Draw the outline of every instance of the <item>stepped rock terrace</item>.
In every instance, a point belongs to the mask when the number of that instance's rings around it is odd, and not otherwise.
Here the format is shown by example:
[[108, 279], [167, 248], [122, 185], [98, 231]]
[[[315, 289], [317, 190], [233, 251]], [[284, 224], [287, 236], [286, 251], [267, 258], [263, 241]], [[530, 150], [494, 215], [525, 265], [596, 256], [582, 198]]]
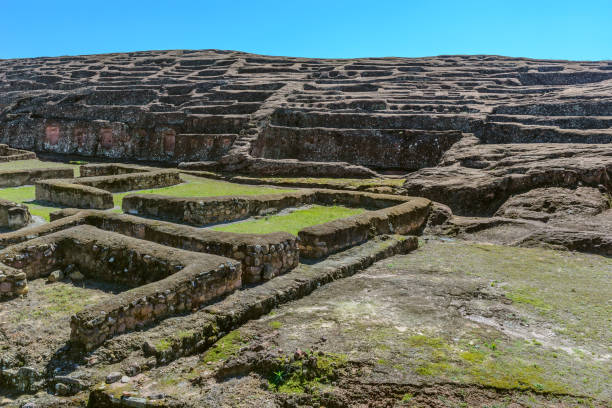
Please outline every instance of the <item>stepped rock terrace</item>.
[[0, 233], [0, 406], [66, 407], [345, 406], [583, 406], [608, 407], [612, 398], [609, 371], [612, 276], [612, 61], [557, 61], [482, 55], [417, 58], [320, 59], [264, 56], [221, 50], [172, 50], [0, 61], [0, 227], [13, 230]]

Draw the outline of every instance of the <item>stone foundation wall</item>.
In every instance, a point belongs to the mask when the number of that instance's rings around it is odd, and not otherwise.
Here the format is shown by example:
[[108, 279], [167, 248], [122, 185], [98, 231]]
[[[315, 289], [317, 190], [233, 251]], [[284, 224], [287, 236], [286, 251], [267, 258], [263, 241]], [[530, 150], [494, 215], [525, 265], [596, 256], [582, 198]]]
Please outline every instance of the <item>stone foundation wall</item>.
[[22, 160], [37, 159], [36, 153], [25, 150], [11, 148], [5, 144], [0, 144], [0, 162], [8, 162], [13, 161]]
[[97, 164], [89, 164], [80, 166], [80, 173], [81, 177], [91, 177], [115, 175], [147, 172], [157, 170], [156, 168], [127, 164], [109, 163], [111, 164], [104, 163], [100, 164], [96, 163]]
[[16, 245], [0, 252], [0, 259], [18, 265], [22, 271], [7, 266], [0, 289], [6, 296], [27, 293], [27, 278], [44, 277], [56, 269], [73, 265], [90, 279], [106, 281], [127, 285], [133, 288], [85, 309], [71, 318], [71, 341], [91, 349], [112, 336], [132, 330], [173, 315], [189, 311], [211, 300], [241, 287], [241, 266], [239, 262], [214, 255], [185, 251], [101, 230], [89, 225], [82, 225]]
[[17, 203], [1, 199], [0, 200], [0, 228], [4, 228], [12, 230], [21, 228], [29, 224], [31, 220], [31, 216], [27, 206]]
[[299, 262], [299, 251], [296, 237], [290, 234], [282, 232], [267, 234], [241, 234], [201, 229], [125, 215], [98, 213], [87, 216], [87, 223], [103, 229], [177, 248], [198, 252], [210, 253], [237, 260], [242, 263], [243, 283], [253, 283], [271, 279], [296, 267]]
[[242, 265], [242, 282], [252, 283], [270, 279], [291, 270], [299, 264], [299, 252], [296, 236], [283, 232], [264, 234], [242, 234], [209, 230], [142, 218], [124, 214], [117, 214], [92, 210], [64, 209], [51, 214], [52, 222], [23, 231], [19, 231], [0, 235], [0, 248], [25, 242], [29, 239], [45, 236], [77, 225], [88, 224], [103, 230], [112, 231], [128, 236], [158, 243], [167, 246], [222, 256], [240, 261]]
[[22, 271], [28, 280], [32, 280], [44, 277], [56, 269], [60, 269], [64, 266], [57, 250], [58, 244], [62, 237], [60, 232], [21, 243], [9, 247], [0, 251], [0, 263]]
[[[430, 206], [430, 201], [426, 199], [372, 193], [328, 190], [320, 189], [274, 195], [227, 197], [185, 198], [145, 195], [129, 195], [123, 199], [123, 210], [128, 213], [168, 219], [199, 226], [220, 222], [238, 220], [270, 211], [276, 211], [289, 207], [295, 207], [307, 204], [342, 205], [373, 210], [359, 215], [307, 228], [299, 232], [301, 254], [309, 258], [319, 258], [366, 241], [373, 236], [392, 233], [406, 234], [413, 233], [424, 225]], [[246, 268], [259, 266], [247, 264]]]
[[414, 197], [394, 195], [390, 194], [382, 194], [354, 191], [339, 190], [317, 189], [315, 199], [317, 203], [327, 205], [343, 205], [348, 207], [361, 208], [365, 208], [371, 210], [376, 210], [390, 207], [396, 205], [414, 200]]
[[285, 208], [298, 206], [313, 203], [315, 198], [314, 191], [306, 190], [302, 192], [249, 196], [204, 197], [200, 198], [183, 198], [154, 195], [135, 194], [126, 196], [123, 201], [123, 209], [125, 213], [157, 217], [198, 226], [233, 221], [280, 210]]
[[0, 188], [11, 187], [16, 187], [34, 184], [35, 181], [49, 179], [70, 178], [74, 178], [74, 172], [72, 168], [53, 168], [48, 169], [15, 170], [8, 170], [0, 171]]
[[320, 258], [364, 242], [376, 235], [389, 234], [413, 234], [422, 228], [426, 222], [431, 204], [429, 200], [421, 198], [414, 198], [410, 201], [391, 207], [375, 211], [371, 211], [350, 217], [336, 220], [302, 229], [298, 234], [299, 238], [300, 256], [307, 258]]
[[388, 207], [409, 201], [412, 197], [407, 197], [379, 194], [320, 189], [322, 190], [303, 190], [298, 192], [273, 194], [252, 196], [230, 196], [218, 197], [186, 198], [144, 194], [131, 194], [123, 198], [123, 211], [130, 214], [159, 218], [199, 226], [207, 225], [238, 220], [262, 214], [271, 213], [287, 208], [318, 203], [325, 205], [340, 205], [374, 210]]
[[22, 271], [0, 263], [0, 299], [5, 299], [27, 294], [28, 290], [26, 273]]
[[[112, 193], [171, 186], [181, 183], [180, 174], [177, 170], [159, 170], [155, 171], [81, 178], [47, 180], [36, 182], [36, 199], [70, 207], [98, 209], [109, 209], [114, 207]], [[100, 170], [92, 170], [93, 172], [116, 171], [111, 168]]]
[[74, 183], [75, 179], [57, 180], [59, 179], [39, 181], [35, 183], [35, 192], [36, 200], [48, 202], [65, 206], [72, 207], [98, 209], [109, 209], [114, 207], [113, 197], [111, 193], [101, 189]]
[[136, 173], [94, 177], [85, 177], [74, 179], [75, 183], [108, 191], [115, 193], [137, 190], [166, 187], [182, 183], [179, 172], [175, 170], [157, 170], [159, 171], [142, 172]]

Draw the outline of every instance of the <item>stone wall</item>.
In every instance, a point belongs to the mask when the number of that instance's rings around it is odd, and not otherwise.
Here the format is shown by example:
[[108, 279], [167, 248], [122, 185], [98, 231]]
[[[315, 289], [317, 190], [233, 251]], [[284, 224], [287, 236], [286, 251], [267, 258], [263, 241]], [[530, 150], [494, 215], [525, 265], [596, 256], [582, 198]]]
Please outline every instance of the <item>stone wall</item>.
[[129, 164], [109, 163], [95, 163], [93, 164], [88, 164], [80, 166], [80, 173], [81, 177], [91, 177], [115, 175], [137, 173], [139, 173], [157, 170], [156, 168]]
[[612, 134], [606, 129], [562, 129], [552, 126], [541, 126], [527, 125], [516, 123], [487, 123], [484, 127], [482, 133], [478, 135], [481, 142], [491, 144], [524, 143], [582, 143], [605, 144], [612, 143]]
[[461, 131], [434, 131], [394, 129], [332, 129], [320, 127], [312, 128], [303, 128], [280, 126], [267, 126], [253, 145], [251, 153], [254, 157], [262, 157], [270, 159], [297, 159], [301, 161], [322, 161], [335, 162], [340, 161], [360, 165], [379, 170], [414, 170], [437, 165], [444, 152], [462, 137]]
[[74, 178], [74, 172], [72, 168], [50, 168], [48, 169], [37, 169], [15, 170], [6, 170], [0, 171], [0, 188], [11, 187], [15, 187], [34, 184], [35, 181], [39, 180], [63, 178]]
[[128, 237], [86, 225], [82, 225], [29, 241], [1, 251], [0, 258], [21, 267], [23, 272], [12, 273], [15, 277], [32, 278], [45, 276], [55, 269], [73, 265], [90, 279], [114, 282], [135, 288], [123, 292], [107, 300], [90, 306], [71, 318], [71, 340], [89, 350], [110, 337], [195, 308], [215, 298], [241, 287], [241, 267], [239, 262], [218, 256], [186, 251]]
[[0, 144], [0, 162], [8, 162], [13, 161], [22, 160], [37, 159], [36, 153], [25, 150], [17, 149], [12, 148], [5, 144]]
[[4, 228], [13, 230], [21, 228], [27, 225], [31, 220], [31, 216], [27, 206], [17, 203], [1, 199], [0, 200], [0, 228]]
[[4, 299], [27, 294], [28, 290], [26, 273], [22, 271], [0, 263], [0, 299]]
[[186, 198], [144, 195], [129, 195], [123, 199], [123, 210], [128, 213], [171, 220], [199, 226], [228, 221], [233, 221], [268, 212], [273, 212], [286, 208], [309, 204], [342, 205], [372, 210], [359, 215], [307, 228], [299, 232], [300, 242], [300, 254], [310, 258], [319, 258], [366, 241], [373, 236], [391, 233], [408, 234], [413, 233], [424, 225], [430, 206], [430, 201], [426, 199], [382, 194], [318, 189], [319, 190], [304, 190], [300, 192], [257, 196]]
[[387, 194], [383, 194], [355, 191], [320, 189], [315, 190], [316, 196], [315, 201], [320, 204], [327, 205], [343, 205], [348, 207], [363, 208], [370, 210], [382, 209], [403, 203], [413, 201], [415, 197]]
[[35, 187], [35, 195], [37, 200], [70, 207], [101, 209], [109, 209], [114, 207], [113, 197], [111, 193], [101, 189], [73, 183], [77, 179], [54, 179], [52, 180], [45, 180], [36, 182]]
[[300, 256], [307, 258], [320, 258], [364, 242], [374, 236], [385, 234], [414, 234], [425, 225], [431, 204], [429, 200], [421, 198], [414, 198], [410, 201], [391, 207], [374, 211], [370, 211], [350, 217], [336, 220], [302, 229], [298, 234], [299, 238]]
[[313, 203], [315, 196], [314, 191], [306, 190], [302, 192], [248, 196], [227, 196], [219, 197], [185, 198], [143, 194], [134, 194], [124, 197], [123, 204], [123, 209], [126, 213], [165, 219], [197, 226], [233, 221], [267, 213], [274, 212], [290, 207], [295, 207], [307, 204]]
[[75, 183], [108, 191], [115, 193], [137, 190], [166, 187], [182, 183], [179, 172], [175, 170], [156, 170], [158, 171], [143, 172], [105, 176], [91, 177], [84, 177], [73, 180]]
[[250, 196], [194, 197], [186, 198], [144, 194], [131, 194], [123, 198], [123, 211], [130, 214], [165, 219], [197, 226], [202, 226], [219, 223], [239, 220], [254, 216], [276, 212], [286, 208], [295, 207], [311, 204], [336, 205], [370, 209], [380, 209], [410, 201], [412, 197], [346, 191], [318, 189], [316, 190], [302, 190], [298, 192], [287, 193], [280, 190], [278, 194], [273, 194]]
[[126, 215], [96, 213], [87, 217], [87, 222], [100, 228], [178, 248], [214, 254], [238, 260], [243, 264], [243, 282], [252, 283], [271, 279], [296, 267], [299, 262], [299, 255], [297, 238], [288, 233], [280, 232], [268, 234], [242, 234], [201, 229]]
[[209, 230], [142, 218], [124, 214], [116, 214], [101, 211], [66, 209], [51, 214], [52, 222], [23, 231], [19, 231], [0, 235], [0, 248], [24, 242], [29, 239], [45, 236], [77, 225], [88, 224], [104, 230], [116, 232], [128, 236], [158, 243], [167, 246], [222, 256], [240, 261], [242, 265], [242, 282], [251, 283], [270, 279], [295, 268], [299, 262], [298, 238], [285, 232], [266, 234], [242, 234]]
[[69, 207], [99, 209], [109, 209], [114, 207], [112, 193], [153, 188], [160, 188], [178, 184], [182, 182], [179, 172], [175, 170], [158, 170], [154, 171], [92, 177], [85, 177], [70, 179], [60, 179], [40, 181], [36, 183], [36, 199]]

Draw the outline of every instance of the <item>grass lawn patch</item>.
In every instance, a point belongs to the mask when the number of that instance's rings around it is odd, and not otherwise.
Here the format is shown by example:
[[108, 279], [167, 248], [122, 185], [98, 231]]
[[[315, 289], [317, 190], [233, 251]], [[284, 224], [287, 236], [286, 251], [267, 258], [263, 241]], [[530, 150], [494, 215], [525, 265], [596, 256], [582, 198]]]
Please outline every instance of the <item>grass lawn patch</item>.
[[177, 197], [199, 197], [222, 196], [252, 195], [269, 194], [279, 194], [296, 190], [254, 186], [239, 184], [216, 180], [192, 176], [183, 174], [181, 177], [185, 183], [173, 186], [161, 188], [143, 190], [114, 194], [114, 200], [115, 206], [121, 207], [123, 198], [127, 195], [135, 193], [142, 194], [156, 194]]
[[15, 187], [0, 189], [0, 198], [11, 201], [25, 204], [32, 215], [41, 217], [47, 221], [49, 221], [49, 214], [63, 207], [48, 206], [35, 202], [35, 186], [23, 186], [21, 187]]
[[282, 231], [288, 232], [295, 235], [302, 229], [309, 226], [320, 224], [337, 219], [359, 214], [365, 211], [364, 209], [354, 208], [349, 208], [341, 206], [324, 206], [316, 205], [309, 208], [297, 210], [289, 214], [283, 215], [272, 215], [265, 218], [219, 226], [213, 228], [213, 230], [242, 233], [268, 233]]
[[[181, 197], [203, 197], [210, 196], [243, 195], [274, 194], [294, 190], [244, 185], [186, 175], [181, 175], [185, 183], [168, 187], [136, 191], [140, 194], [157, 194]], [[35, 201], [35, 186], [23, 186], [0, 189], [0, 198], [20, 203], [26, 204], [32, 215], [39, 216], [49, 222], [49, 213], [65, 207], [57, 206], [48, 206]], [[44, 168], [46, 164], [57, 167], [75, 167], [78, 171], [78, 166], [65, 165], [61, 163], [49, 162], [41, 162], [37, 160], [27, 160], [10, 163], [17, 163], [21, 166], [26, 166], [26, 163], [30, 163], [32, 168], [38, 166]], [[123, 197], [134, 192], [126, 192], [113, 194], [115, 206], [121, 208]], [[8, 163], [2, 163], [0, 168], [5, 167]], [[122, 212], [119, 208], [111, 212]]]
[[21, 160], [17, 161], [5, 162], [0, 163], [0, 171], [11, 170], [27, 170], [34, 169], [57, 168], [73, 168], [75, 172], [75, 176], [79, 177], [80, 169], [79, 165], [48, 161], [42, 161], [38, 159], [32, 159], [30, 160]]

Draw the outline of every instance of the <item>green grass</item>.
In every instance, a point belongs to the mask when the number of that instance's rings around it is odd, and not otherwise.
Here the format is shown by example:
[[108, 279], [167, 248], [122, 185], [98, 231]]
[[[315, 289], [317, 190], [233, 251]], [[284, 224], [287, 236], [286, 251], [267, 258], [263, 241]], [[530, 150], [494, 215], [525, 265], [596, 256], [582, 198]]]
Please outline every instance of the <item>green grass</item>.
[[22, 187], [15, 187], [0, 189], [0, 198], [11, 201], [26, 204], [30, 212], [34, 216], [39, 216], [48, 221], [50, 213], [63, 207], [46, 206], [34, 202], [35, 200], [35, 186], [24, 186]]
[[24, 170], [31, 169], [54, 168], [73, 168], [77, 172], [76, 175], [78, 175], [79, 165], [74, 164], [70, 164], [58, 162], [43, 161], [36, 159], [30, 160], [24, 160], [8, 162], [4, 162], [0, 163], [0, 171], [11, 170]]
[[269, 321], [269, 326], [273, 329], [278, 329], [282, 327], [282, 323], [278, 321], [271, 321], [270, 323]]
[[[272, 194], [296, 190], [291, 190], [266, 187], [262, 187], [243, 185], [185, 175], [182, 176], [185, 183], [169, 187], [137, 191], [141, 194], [156, 194], [181, 197], [198, 197], [232, 195], [245, 195]], [[32, 215], [39, 216], [48, 221], [50, 213], [63, 207], [45, 206], [35, 202], [35, 190], [34, 186], [24, 186], [19, 187], [0, 189], [0, 198], [20, 203], [23, 203], [27, 205]], [[123, 197], [134, 192], [127, 192], [113, 194], [115, 206], [121, 208]], [[58, 165], [55, 167], [68, 166], [59, 163], [45, 162], [45, 164], [51, 164]], [[42, 163], [35, 160], [29, 160], [21, 162], [14, 163], [33, 162]], [[114, 212], [122, 212], [119, 210], [111, 210]], [[38, 164], [32, 163], [34, 167]], [[78, 165], [73, 167], [78, 169]]]
[[215, 227], [212, 229], [220, 231], [243, 233], [268, 233], [282, 231], [288, 232], [295, 235], [302, 229], [309, 226], [325, 223], [336, 219], [343, 218], [362, 213], [365, 209], [358, 209], [339, 206], [317, 206], [306, 209], [297, 210], [287, 215], [274, 215], [259, 219]]
[[236, 355], [243, 346], [247, 344], [248, 340], [242, 336], [239, 330], [234, 330], [220, 339], [208, 350], [204, 353], [201, 360], [204, 365], [210, 362], [216, 362], [226, 360], [230, 357]]
[[114, 200], [115, 206], [121, 207], [122, 201], [126, 195], [135, 193], [142, 194], [156, 194], [177, 197], [199, 197], [222, 196], [250, 195], [269, 194], [277, 194], [294, 191], [294, 190], [245, 185], [187, 175], [180, 175], [185, 183], [173, 186], [155, 189], [139, 190], [139, 191], [114, 194]]
[[[19, 187], [0, 189], [0, 198], [20, 203], [23, 203], [27, 205], [32, 215], [41, 217], [49, 222], [49, 213], [62, 207], [54, 207], [41, 205], [32, 202], [35, 200], [35, 190], [34, 186], [23, 186]], [[0, 171], [13, 170], [39, 169], [46, 168], [72, 168], [77, 177], [80, 173], [80, 169], [79, 165], [54, 162], [43, 161], [36, 159], [26, 160], [0, 163]]]
[[342, 354], [321, 354], [307, 353], [310, 354], [309, 358], [316, 358], [316, 367], [304, 367], [301, 359], [284, 366], [279, 367], [271, 373], [269, 384], [270, 389], [285, 394], [302, 394], [308, 392], [316, 394], [327, 387], [337, 378], [339, 370], [345, 365], [348, 360], [347, 356]]
[[170, 340], [166, 339], [160, 339], [155, 345], [155, 347], [156, 351], [161, 352], [163, 352], [169, 350], [171, 347], [172, 343]]

